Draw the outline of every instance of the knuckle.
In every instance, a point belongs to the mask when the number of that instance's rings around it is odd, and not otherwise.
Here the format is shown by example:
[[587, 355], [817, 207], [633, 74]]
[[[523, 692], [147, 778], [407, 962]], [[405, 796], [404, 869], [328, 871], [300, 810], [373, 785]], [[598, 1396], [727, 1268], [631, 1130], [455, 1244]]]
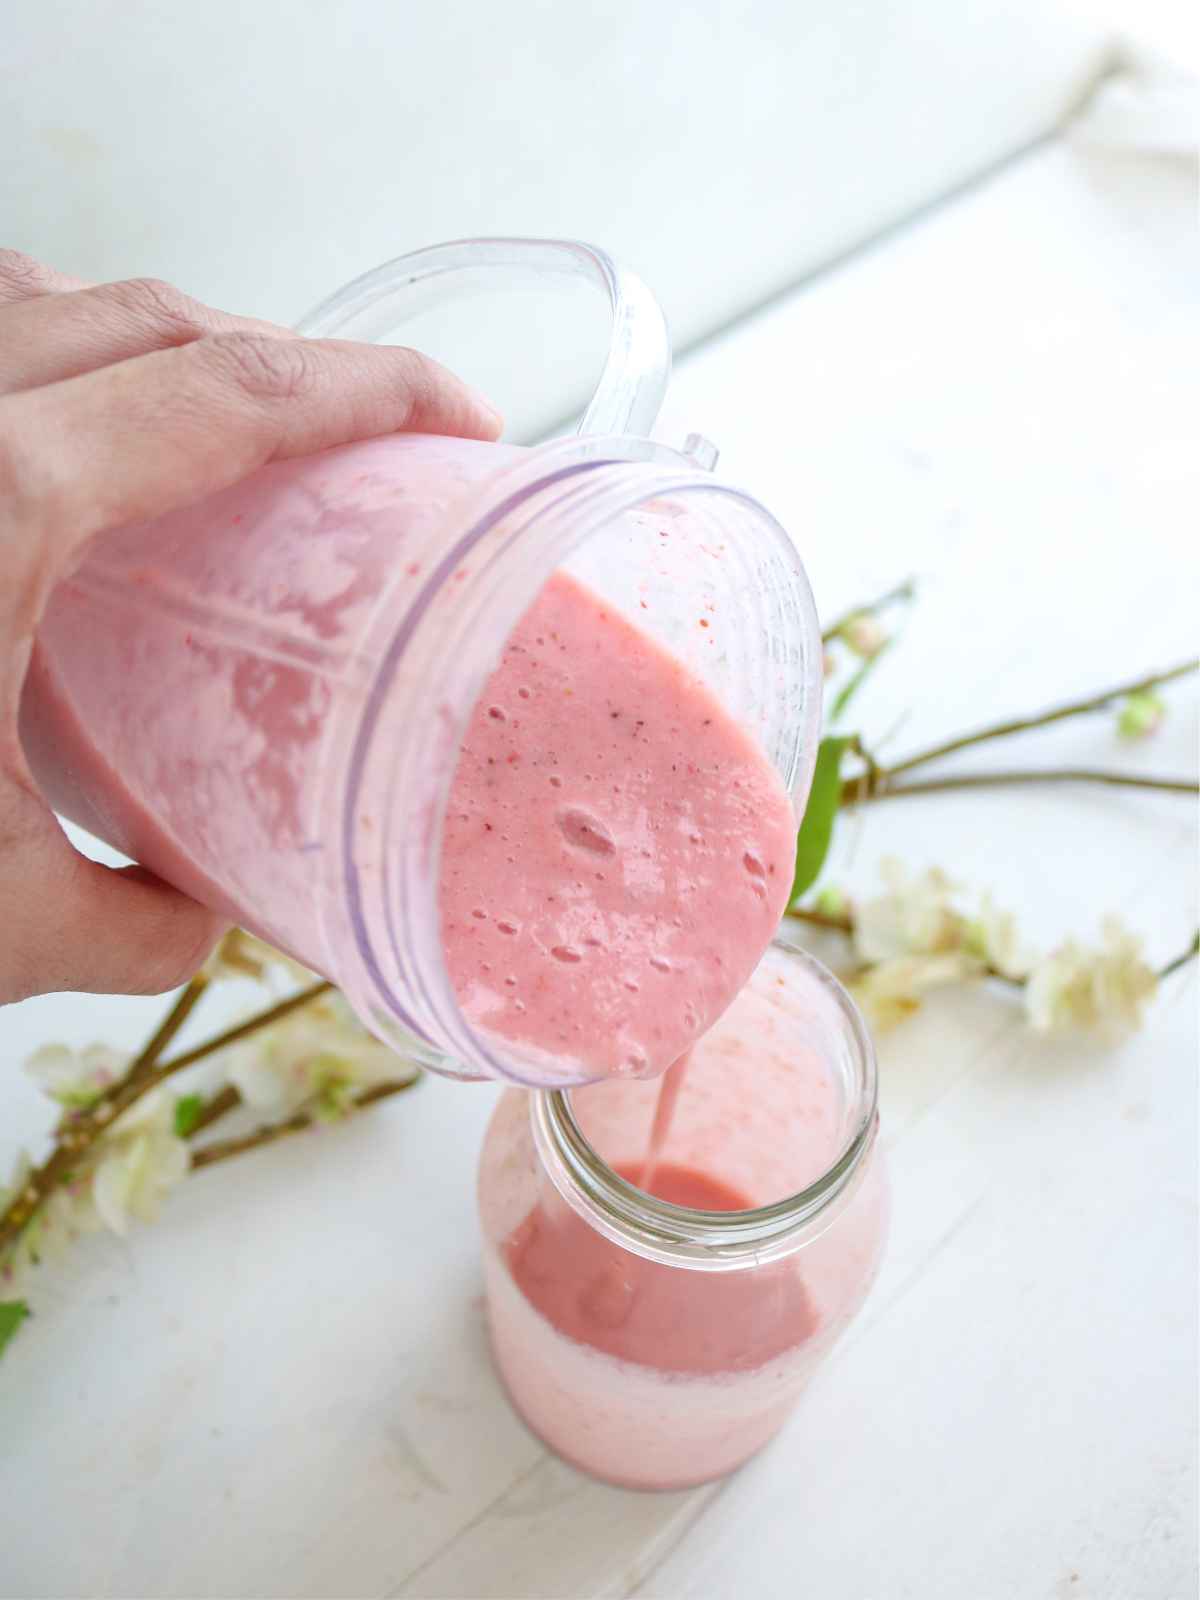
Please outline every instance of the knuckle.
[[172, 334], [199, 336], [205, 332], [205, 323], [199, 304], [167, 281], [150, 277], [125, 280], [107, 285], [97, 292], [108, 301], [140, 323], [147, 323]]
[[20, 251], [0, 247], [0, 290], [6, 291], [9, 298], [22, 298], [31, 297], [47, 292], [53, 281], [53, 274], [44, 264]]
[[410, 413], [415, 413], [431, 405], [435, 397], [437, 388], [436, 368], [430, 360], [421, 353], [408, 347], [398, 347], [395, 352], [396, 358], [402, 362], [401, 380], [407, 399]]
[[318, 386], [319, 363], [310, 344], [304, 340], [276, 338], [266, 335], [237, 333], [216, 336], [206, 341], [208, 358], [215, 362], [221, 374], [252, 400], [261, 402], [290, 401], [304, 398]]

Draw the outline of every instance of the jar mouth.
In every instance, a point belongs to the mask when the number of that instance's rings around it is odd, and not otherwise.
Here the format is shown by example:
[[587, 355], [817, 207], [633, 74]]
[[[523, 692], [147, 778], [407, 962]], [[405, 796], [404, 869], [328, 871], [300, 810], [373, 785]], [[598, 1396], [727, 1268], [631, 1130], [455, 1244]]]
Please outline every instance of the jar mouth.
[[573, 1109], [569, 1090], [542, 1090], [531, 1097], [531, 1121], [535, 1143], [549, 1175], [564, 1199], [596, 1229], [621, 1246], [663, 1264], [714, 1271], [761, 1265], [792, 1253], [827, 1229], [856, 1190], [878, 1132], [877, 1064], [873, 1044], [861, 1014], [842, 984], [783, 929], [773, 943], [795, 960], [805, 976], [819, 984], [834, 1006], [856, 1080], [846, 1133], [835, 1156], [820, 1175], [796, 1193], [758, 1207], [737, 1211], [704, 1211], [653, 1197], [619, 1175], [587, 1140]]
[[[746, 591], [773, 594], [770, 602], [794, 619], [792, 636], [801, 638], [802, 660], [788, 665], [777, 641], [758, 685], [759, 702], [772, 708], [782, 702], [778, 692], [768, 694], [766, 673], [790, 675], [804, 715], [780, 721], [786, 735], [774, 758], [793, 796], [806, 794], [816, 751], [820, 712], [819, 628], [809, 586], [787, 534], [753, 498], [717, 481], [685, 455], [645, 439], [591, 437], [561, 440], [526, 451], [462, 499], [447, 515], [445, 553], [398, 629], [381, 604], [379, 647], [366, 653], [381, 662], [357, 728], [328, 771], [343, 817], [338, 896], [348, 908], [357, 943], [356, 971], [338, 974], [361, 1017], [394, 1047], [412, 1053], [414, 1033], [435, 1046], [416, 1049], [424, 1063], [448, 1076], [496, 1078], [538, 1089], [588, 1081], [470, 1024], [452, 989], [440, 938], [439, 871], [443, 825], [465, 729], [505, 642], [546, 581], [626, 511], [663, 496], [725, 498], [767, 531], [758, 569], [740, 575]], [[374, 882], [358, 868], [357, 797], [373, 762], [387, 763], [388, 819], [402, 819]], [[433, 713], [388, 730], [380, 719], [395, 680], [406, 672], [437, 688]], [[424, 929], [414, 948], [404, 930]]]

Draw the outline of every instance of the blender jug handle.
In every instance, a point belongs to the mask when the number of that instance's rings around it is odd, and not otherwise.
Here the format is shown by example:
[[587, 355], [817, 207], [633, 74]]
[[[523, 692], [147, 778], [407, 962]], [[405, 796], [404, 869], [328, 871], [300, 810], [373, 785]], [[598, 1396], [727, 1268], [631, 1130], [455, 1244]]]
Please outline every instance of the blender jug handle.
[[649, 436], [661, 405], [670, 372], [670, 343], [661, 307], [644, 283], [597, 247], [571, 240], [482, 238], [436, 245], [396, 258], [348, 283], [300, 319], [295, 331], [308, 337], [343, 337], [376, 343], [410, 318], [445, 300], [555, 276], [586, 280], [607, 300], [613, 315], [608, 350], [599, 381], [580, 423], [579, 434]]

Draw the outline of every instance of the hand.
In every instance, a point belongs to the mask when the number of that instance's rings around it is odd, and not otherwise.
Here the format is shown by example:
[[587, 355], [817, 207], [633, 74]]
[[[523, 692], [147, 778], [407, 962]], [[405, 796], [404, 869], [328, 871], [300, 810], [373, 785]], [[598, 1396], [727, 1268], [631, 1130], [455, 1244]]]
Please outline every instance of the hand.
[[55, 583], [79, 564], [88, 541], [110, 528], [166, 512], [231, 484], [268, 462], [395, 431], [430, 432], [492, 440], [501, 423], [486, 403], [442, 367], [409, 349], [299, 339], [285, 329], [208, 309], [168, 285], [149, 280], [94, 286], [66, 278], [17, 253], [0, 251], [0, 1003], [58, 989], [150, 994], [174, 987], [199, 966], [221, 930], [216, 916], [138, 866], [114, 871], [74, 851], [28, 772], [17, 734], [17, 709], [35, 631]]

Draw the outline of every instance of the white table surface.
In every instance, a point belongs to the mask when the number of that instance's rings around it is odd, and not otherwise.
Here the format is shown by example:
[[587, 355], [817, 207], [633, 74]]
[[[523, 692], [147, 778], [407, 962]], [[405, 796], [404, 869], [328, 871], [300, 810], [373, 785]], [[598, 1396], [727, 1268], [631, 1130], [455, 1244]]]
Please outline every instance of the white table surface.
[[[494, 1091], [438, 1081], [346, 1128], [263, 1152], [187, 1181], [153, 1229], [88, 1241], [33, 1287], [37, 1312], [0, 1367], [0, 1592], [10, 1596], [621, 1596], [849, 1600], [1173, 1600], [1195, 1592], [1196, 967], [1166, 985], [1146, 1030], [1119, 1049], [1035, 1041], [1003, 998], [976, 990], [935, 1003], [882, 1045], [883, 1110], [896, 1200], [890, 1257], [870, 1304], [775, 1446], [721, 1489], [648, 1497], [595, 1485], [551, 1458], [510, 1414], [485, 1353], [472, 1191], [475, 1156]], [[1028, 156], [988, 184], [752, 320], [683, 363], [670, 394], [664, 437], [699, 427], [724, 447], [723, 471], [753, 488], [796, 533], [827, 615], [916, 570], [924, 590], [907, 638], [862, 700], [863, 729], [902, 748], [1173, 660], [1196, 645], [1195, 461], [1185, 356], [1200, 321], [1190, 263], [1190, 173], [1167, 159], [1108, 158], [1059, 143]], [[1030, 935], [1048, 942], [1119, 906], [1161, 960], [1183, 946], [1196, 922], [1194, 806], [1116, 791], [1001, 791], [893, 804], [842, 827], [836, 872], [865, 887], [883, 853], [943, 864], [1018, 910]], [[48, 1115], [16, 1062], [43, 1039], [137, 1041], [163, 1002], [50, 996], [0, 1015], [0, 1150], [39, 1137]], [[1195, 770], [1198, 696], [1188, 685], [1149, 748], [1118, 748], [1106, 717], [1030, 737], [1004, 758]]]

